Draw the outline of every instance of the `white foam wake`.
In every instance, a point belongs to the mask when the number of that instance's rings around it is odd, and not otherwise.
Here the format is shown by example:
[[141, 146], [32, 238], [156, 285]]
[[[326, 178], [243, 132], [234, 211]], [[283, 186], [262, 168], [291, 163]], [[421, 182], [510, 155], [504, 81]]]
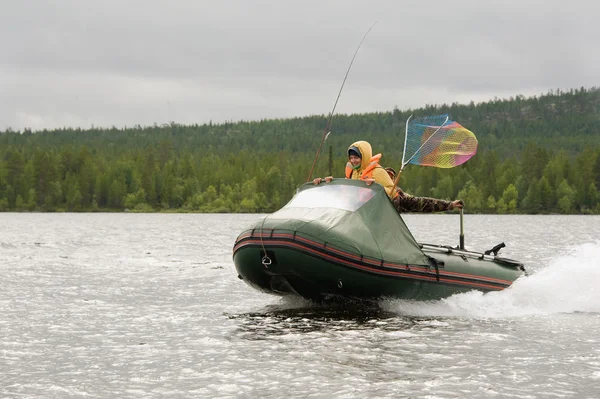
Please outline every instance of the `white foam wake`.
[[548, 314], [582, 312], [600, 313], [600, 243], [590, 243], [577, 246], [567, 254], [551, 260], [548, 266], [529, 276], [520, 278], [509, 288], [499, 292], [482, 293], [474, 291], [456, 295], [440, 301], [424, 302], [392, 300], [381, 303], [387, 309], [407, 315], [424, 316], [476, 317], [494, 318], [515, 317], [540, 314]]

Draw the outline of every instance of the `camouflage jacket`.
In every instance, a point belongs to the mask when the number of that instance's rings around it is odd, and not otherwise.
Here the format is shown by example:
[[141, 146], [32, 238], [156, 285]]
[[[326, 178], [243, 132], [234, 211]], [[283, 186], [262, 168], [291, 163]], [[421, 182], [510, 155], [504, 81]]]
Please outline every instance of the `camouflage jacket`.
[[399, 195], [395, 197], [392, 201], [393, 204], [398, 213], [415, 212], [421, 212], [425, 213], [440, 212], [449, 210], [452, 201], [449, 201], [425, 197], [416, 197], [404, 192], [398, 187], [395, 187]]

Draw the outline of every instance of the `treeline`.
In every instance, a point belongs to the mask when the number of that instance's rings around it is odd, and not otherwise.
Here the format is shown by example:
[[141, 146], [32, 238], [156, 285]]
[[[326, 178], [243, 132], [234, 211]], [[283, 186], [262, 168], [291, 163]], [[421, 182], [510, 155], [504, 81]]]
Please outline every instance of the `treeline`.
[[[280, 208], [291, 198], [297, 186], [307, 181], [326, 121], [325, 115], [300, 118], [183, 126], [175, 123], [160, 126], [121, 128], [59, 129], [34, 132], [29, 130], [0, 132], [0, 211], [155, 211], [164, 210], [206, 212], [271, 212]], [[342, 177], [348, 144], [361, 139], [370, 141], [375, 152], [383, 152], [382, 164], [397, 168], [401, 161], [405, 119], [410, 115], [429, 115], [446, 113], [476, 134], [479, 141], [479, 152], [466, 164], [449, 170], [409, 165], [402, 174], [401, 187], [414, 195], [465, 199], [467, 212], [496, 213], [600, 213], [600, 145], [600, 88], [552, 92], [527, 99], [522, 96], [476, 104], [429, 105], [422, 109], [334, 116], [332, 134], [326, 142], [312, 177], [329, 175]]]

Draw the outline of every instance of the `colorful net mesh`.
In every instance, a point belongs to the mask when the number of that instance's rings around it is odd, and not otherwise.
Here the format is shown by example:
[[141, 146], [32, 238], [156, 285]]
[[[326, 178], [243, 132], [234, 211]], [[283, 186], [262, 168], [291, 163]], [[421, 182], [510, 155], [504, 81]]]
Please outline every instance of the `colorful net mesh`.
[[409, 121], [407, 126], [405, 147], [403, 159], [403, 165], [407, 163], [442, 168], [450, 168], [462, 164], [472, 157], [477, 152], [478, 141], [473, 133], [456, 122], [449, 120], [447, 115], [420, 117]]

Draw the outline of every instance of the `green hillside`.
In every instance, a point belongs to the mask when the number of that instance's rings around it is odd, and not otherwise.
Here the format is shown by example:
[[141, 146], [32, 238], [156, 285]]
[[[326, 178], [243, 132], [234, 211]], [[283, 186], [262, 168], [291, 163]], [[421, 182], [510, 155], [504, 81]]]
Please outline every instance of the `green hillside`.
[[[125, 209], [147, 211], [170, 210], [206, 212], [272, 212], [290, 200], [295, 188], [306, 181], [326, 123], [326, 115], [296, 118], [199, 125], [171, 125], [123, 128], [65, 129], [17, 132], [8, 130], [0, 133], [0, 210], [7, 211], [121, 211]], [[312, 176], [342, 176], [349, 144], [357, 140], [370, 140], [375, 153], [383, 152], [382, 164], [398, 168], [401, 161], [405, 120], [410, 115], [432, 115], [445, 113], [475, 133], [479, 141], [479, 151], [467, 164], [451, 169], [440, 169], [410, 165], [404, 171], [400, 186], [411, 194], [444, 198], [463, 198], [466, 202], [466, 212], [504, 213], [600, 213], [598, 188], [600, 183], [600, 88], [581, 89], [566, 91], [554, 91], [528, 99], [522, 96], [476, 104], [431, 105], [421, 109], [334, 116], [331, 132]]]

